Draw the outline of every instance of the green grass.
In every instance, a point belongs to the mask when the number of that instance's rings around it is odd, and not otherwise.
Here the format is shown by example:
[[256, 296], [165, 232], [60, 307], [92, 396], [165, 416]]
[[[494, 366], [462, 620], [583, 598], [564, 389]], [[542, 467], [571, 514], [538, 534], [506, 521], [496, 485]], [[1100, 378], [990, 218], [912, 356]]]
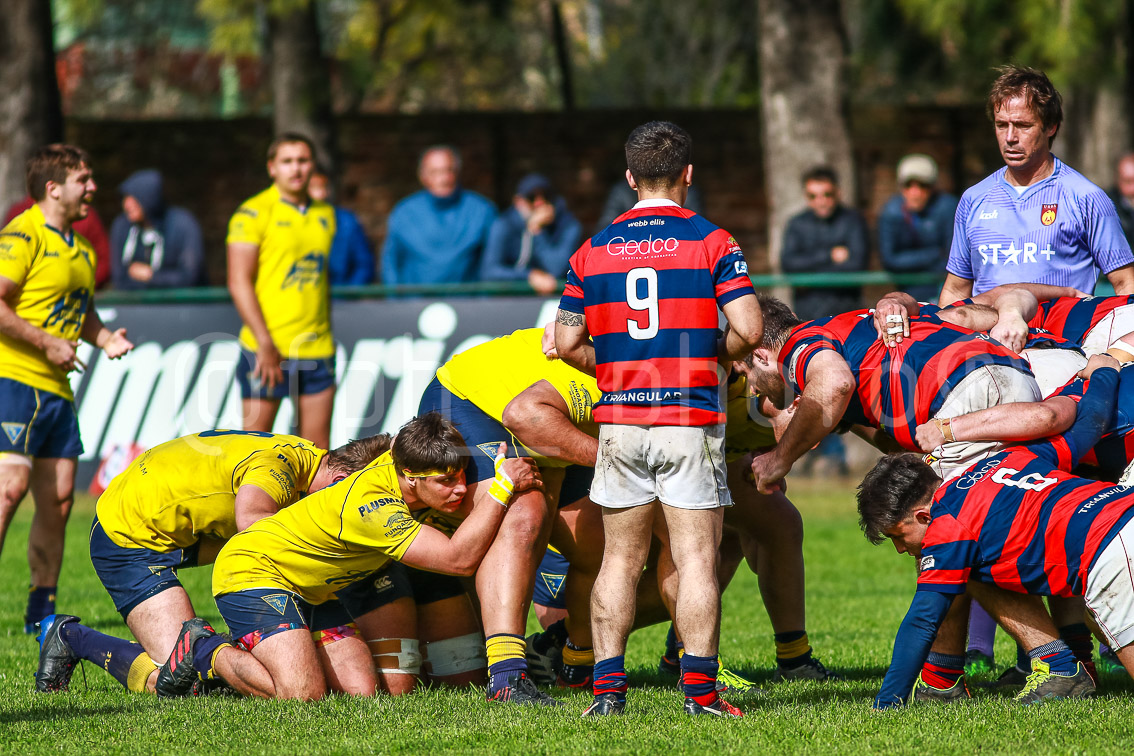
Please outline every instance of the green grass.
[[[919, 706], [890, 713], [874, 713], [869, 706], [890, 657], [892, 639], [913, 591], [913, 561], [886, 547], [871, 547], [857, 531], [851, 489], [835, 484], [796, 480], [791, 491], [807, 522], [809, 632], [814, 648], [828, 666], [845, 673], [848, 681], [835, 684], [769, 684], [773, 653], [770, 628], [752, 575], [744, 569], [725, 595], [721, 650], [728, 665], [766, 683], [767, 695], [738, 701], [746, 716], [742, 721], [695, 721], [681, 714], [679, 693], [654, 672], [665, 628], [650, 628], [632, 636], [627, 655], [633, 688], [628, 716], [607, 721], [579, 720], [589, 696], [557, 693], [569, 704], [560, 711], [537, 711], [487, 704], [478, 691], [433, 690], [398, 699], [355, 700], [337, 696], [310, 704], [224, 699], [165, 701], [124, 692], [107, 674], [89, 664], [75, 674], [69, 694], [42, 695], [32, 692], [37, 645], [21, 633], [26, 569], [23, 551], [30, 513], [19, 513], [0, 563], [0, 706], [0, 753], [38, 752], [235, 753], [350, 753], [487, 752], [511, 756], [542, 753], [894, 752], [917, 753], [1129, 753], [1134, 743], [1134, 684], [1125, 677], [1105, 677], [1101, 697], [1024, 709], [993, 695], [953, 706]], [[58, 606], [103, 631], [126, 636], [127, 632], [92, 571], [85, 547], [93, 503], [80, 501], [68, 531], [69, 544]], [[200, 611], [214, 623], [220, 620], [208, 595], [208, 569], [181, 573]], [[1001, 636], [996, 650], [1000, 659], [1013, 659], [1012, 646]]]

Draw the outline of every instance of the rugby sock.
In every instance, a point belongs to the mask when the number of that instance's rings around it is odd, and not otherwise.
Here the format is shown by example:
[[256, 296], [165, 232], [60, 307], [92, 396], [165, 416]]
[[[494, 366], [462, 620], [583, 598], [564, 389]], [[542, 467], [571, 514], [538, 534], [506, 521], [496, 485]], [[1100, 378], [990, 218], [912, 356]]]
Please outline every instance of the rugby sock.
[[1059, 638], [1065, 642], [1079, 662], [1083, 663], [1091, 677], [1097, 681], [1097, 673], [1093, 657], [1093, 638], [1090, 630], [1085, 623], [1075, 623], [1058, 628]]
[[1038, 660], [1047, 664], [1051, 673], [1062, 675], [1072, 675], [1077, 671], [1078, 661], [1074, 654], [1064, 641], [1056, 640], [1033, 649], [1028, 653], [1031, 660]]
[[193, 648], [193, 666], [201, 680], [209, 680], [215, 677], [213, 665], [216, 655], [221, 648], [233, 645], [226, 635], [219, 634], [198, 639]]
[[664, 655], [666, 659], [676, 665], [678, 663], [680, 652], [683, 647], [683, 643], [679, 640], [673, 623], [671, 623], [668, 630], [665, 642], [665, 651]]
[[527, 670], [526, 655], [526, 642], [524, 636], [503, 633], [490, 636], [486, 639], [486, 647], [488, 659], [490, 676], [489, 695], [507, 686], [509, 676], [517, 672], [523, 672]]
[[778, 666], [789, 669], [802, 666], [810, 661], [812, 657], [812, 650], [806, 632], [801, 630], [775, 634], [776, 657]]
[[560, 685], [566, 685], [570, 687], [584, 687], [594, 673], [595, 657], [593, 647], [582, 648], [575, 646], [569, 639], [563, 649], [562, 658], [564, 667], [559, 676]]
[[49, 615], [55, 614], [56, 586], [41, 586], [29, 585], [29, 593], [25, 618], [25, 628], [27, 632], [34, 632], [33, 626]]
[[968, 650], [980, 652], [994, 660], [994, 642], [997, 623], [978, 602], [973, 601], [971, 606], [968, 629]]
[[604, 694], [611, 693], [615, 694], [621, 702], [626, 700], [627, 680], [624, 655], [621, 655], [607, 659], [596, 661], [594, 665], [594, 677], [593, 690], [596, 697]]
[[1017, 657], [1016, 666], [1018, 670], [1028, 673], [1031, 671], [1031, 657], [1028, 651], [1018, 644], [1017, 647]]
[[692, 699], [702, 706], [709, 706], [717, 701], [716, 680], [719, 669], [719, 656], [701, 657], [686, 653], [681, 657], [682, 683], [685, 697]]
[[129, 690], [136, 692], [144, 691], [148, 678], [159, 666], [145, 652], [140, 644], [104, 634], [75, 622], [68, 622], [61, 627], [60, 632], [61, 637], [78, 657], [92, 662], [102, 667], [116, 680]]
[[931, 652], [928, 656], [921, 672], [922, 681], [934, 688], [945, 690], [953, 687], [964, 674], [964, 656], [937, 653]]

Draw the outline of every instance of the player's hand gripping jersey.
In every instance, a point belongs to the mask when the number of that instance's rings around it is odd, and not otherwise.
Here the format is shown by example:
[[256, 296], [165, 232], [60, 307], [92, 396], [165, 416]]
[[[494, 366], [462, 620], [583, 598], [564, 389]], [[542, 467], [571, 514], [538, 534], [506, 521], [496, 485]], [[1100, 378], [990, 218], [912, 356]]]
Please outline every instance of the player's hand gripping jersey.
[[[11, 308], [18, 317], [56, 337], [75, 342], [79, 337], [95, 284], [95, 253], [89, 242], [75, 231], [69, 239], [47, 222], [37, 204], [15, 218], [0, 232], [0, 274], [20, 287]], [[23, 341], [0, 333], [0, 376], [70, 399], [73, 395], [66, 373], [48, 360], [42, 351]]]
[[401, 495], [391, 452], [386, 453], [362, 470], [284, 510], [260, 520], [230, 540], [218, 555], [213, 574], [213, 595], [257, 588], [281, 589], [293, 592], [311, 604], [321, 604], [333, 597], [336, 590], [364, 578], [393, 559], [400, 559], [423, 527], [411, 514]]
[[308, 488], [326, 452], [300, 437], [256, 432], [216, 430], [179, 438], [149, 449], [116, 477], [98, 500], [95, 513], [107, 536], [118, 546], [165, 552], [190, 546], [204, 536], [229, 540], [237, 531], [235, 516], [235, 497], [241, 485], [256, 485], [283, 508], [297, 501]]
[[793, 331], [780, 352], [781, 369], [786, 382], [798, 393], [803, 392], [807, 367], [811, 359], [823, 349], [833, 350], [844, 358], [855, 377], [856, 391], [844, 417], [847, 421], [883, 429], [907, 450], [918, 451], [915, 434], [917, 426], [935, 416], [951, 390], [973, 370], [990, 365], [1011, 367], [1030, 375], [1027, 363], [1016, 354], [984, 334], [977, 333], [943, 322], [933, 316], [918, 316], [910, 319], [910, 334], [898, 346], [886, 347], [878, 338], [870, 310], [862, 310], [803, 323]]
[[[280, 197], [278, 189], [273, 186], [243, 203], [229, 221], [226, 244], [252, 244], [259, 247], [255, 292], [269, 332], [284, 359], [306, 358], [319, 359], [333, 356], [335, 349], [331, 331], [329, 300], [328, 259], [335, 228], [334, 208], [327, 203], [314, 200], [303, 210]], [[256, 351], [258, 344], [246, 324], [240, 332], [239, 341], [246, 350]]]
[[561, 310], [583, 314], [595, 348], [598, 386], [604, 394], [593, 410], [598, 423], [701, 426], [726, 422], [719, 394], [721, 368], [717, 359], [718, 308], [741, 296], [754, 293], [741, 249], [727, 232], [674, 203], [647, 201], [617, 218], [609, 227], [585, 243], [571, 258], [567, 284], [560, 305]]

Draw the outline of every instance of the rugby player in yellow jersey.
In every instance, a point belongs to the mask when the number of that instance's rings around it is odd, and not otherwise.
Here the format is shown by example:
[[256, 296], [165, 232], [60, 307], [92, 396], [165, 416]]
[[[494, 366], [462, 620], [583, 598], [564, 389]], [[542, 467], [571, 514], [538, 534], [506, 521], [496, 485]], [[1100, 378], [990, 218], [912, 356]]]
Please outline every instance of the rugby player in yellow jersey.
[[157, 663], [169, 656], [184, 623], [194, 618], [194, 608], [176, 573], [181, 568], [211, 564], [223, 543], [249, 525], [341, 480], [366, 466], [390, 447], [389, 435], [359, 439], [328, 453], [302, 438], [263, 432], [211, 430], [166, 442], [145, 452], [114, 480], [98, 501], [90, 538], [91, 560], [100, 579], [139, 644], [106, 635], [80, 625], [77, 616], [53, 615], [43, 621], [37, 689], [43, 692], [65, 690], [78, 659], [94, 660], [131, 691], [153, 691], [157, 682]]
[[343, 586], [359, 580], [393, 559], [416, 568], [452, 575], [470, 575], [477, 569], [514, 496], [543, 485], [532, 459], [506, 458], [503, 444], [493, 459], [496, 471], [489, 490], [450, 537], [414, 518], [414, 511], [429, 508], [448, 513], [460, 506], [467, 492], [464, 475], [466, 443], [450, 422], [434, 412], [413, 419], [398, 432], [390, 452], [339, 484], [260, 521], [233, 537], [221, 550], [213, 574], [213, 590], [219, 610], [240, 647], [232, 647], [209, 630], [195, 630], [188, 622], [162, 672], [184, 684], [196, 676], [218, 675], [241, 693], [273, 698], [318, 699], [330, 690], [370, 696], [376, 688], [369, 650], [349, 621], [312, 635], [311, 609], [319, 610]]
[[228, 287], [243, 324], [239, 339], [242, 351], [236, 374], [243, 398], [243, 424], [244, 430], [271, 431], [282, 398], [290, 396], [295, 405], [298, 433], [324, 449], [329, 445], [329, 428], [335, 390], [335, 350], [330, 321], [328, 258], [336, 226], [332, 205], [310, 199], [307, 189], [314, 170], [314, 147], [308, 138], [298, 134], [282, 134], [269, 145], [267, 168], [274, 185], [241, 204], [230, 220], [227, 237]]
[[25, 184], [35, 204], [0, 230], [0, 479], [0, 548], [14, 513], [30, 487], [36, 507], [27, 545], [31, 580], [24, 632], [34, 632], [36, 623], [53, 612], [64, 547], [64, 527], [71, 508], [76, 464], [82, 449], [68, 372], [83, 367], [75, 351], [80, 338], [101, 349], [109, 359], [121, 357], [133, 347], [122, 330], [107, 330], [95, 310], [93, 301], [95, 253], [87, 240], [72, 230], [73, 223], [86, 217], [96, 188], [87, 154], [76, 146], [57, 144], [40, 149], [28, 159]]

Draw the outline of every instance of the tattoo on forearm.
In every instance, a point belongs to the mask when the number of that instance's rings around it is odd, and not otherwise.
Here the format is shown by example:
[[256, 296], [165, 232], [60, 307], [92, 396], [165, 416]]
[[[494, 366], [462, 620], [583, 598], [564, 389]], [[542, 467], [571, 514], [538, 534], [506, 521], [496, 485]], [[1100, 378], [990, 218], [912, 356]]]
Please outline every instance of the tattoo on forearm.
[[580, 314], [562, 310], [560, 309], [557, 313], [556, 322], [567, 326], [580, 326], [584, 325], [584, 317]]

